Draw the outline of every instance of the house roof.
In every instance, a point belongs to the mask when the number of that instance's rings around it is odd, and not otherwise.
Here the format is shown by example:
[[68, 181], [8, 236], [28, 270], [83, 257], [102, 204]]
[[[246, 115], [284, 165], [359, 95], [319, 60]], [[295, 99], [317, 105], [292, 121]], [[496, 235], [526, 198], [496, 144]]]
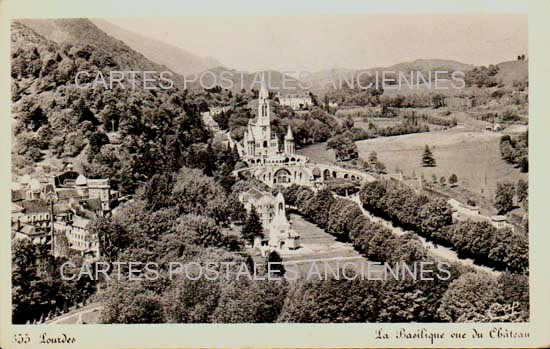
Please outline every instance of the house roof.
[[497, 222], [506, 222], [506, 217], [502, 215], [493, 215], [495, 216], [491, 216], [491, 220]]
[[21, 201], [25, 199], [25, 192], [22, 190], [12, 190], [11, 192], [12, 200], [11, 198], [12, 202], [14, 202]]
[[25, 213], [34, 213], [49, 212], [49, 207], [47, 203], [41, 200], [25, 200], [20, 203], [21, 206], [25, 209]]
[[79, 185], [83, 186], [87, 184], [87, 178], [81, 174], [77, 177], [75, 184], [78, 185]]
[[49, 232], [45, 230], [31, 225], [25, 224], [24, 224], [19, 231], [19, 232], [28, 236], [32, 236], [48, 234]]
[[65, 200], [73, 198], [79, 198], [82, 196], [74, 189], [66, 189], [62, 190], [58, 190], [57, 192], [57, 195], [59, 200]]
[[89, 219], [78, 216], [74, 216], [73, 219], [73, 226], [81, 228], [86, 228], [90, 221]]
[[16, 204], [12, 202], [12, 207], [11, 211], [12, 213], [16, 213], [23, 212], [25, 208], [20, 205]]

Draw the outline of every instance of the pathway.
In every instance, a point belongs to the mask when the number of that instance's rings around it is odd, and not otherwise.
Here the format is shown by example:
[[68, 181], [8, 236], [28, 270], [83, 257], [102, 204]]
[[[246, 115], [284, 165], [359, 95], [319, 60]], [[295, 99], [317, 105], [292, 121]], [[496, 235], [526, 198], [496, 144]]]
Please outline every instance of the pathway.
[[399, 236], [409, 232], [415, 234], [420, 240], [422, 244], [427, 250], [430, 255], [448, 260], [452, 262], [456, 262], [468, 266], [472, 267], [478, 270], [490, 273], [494, 275], [499, 275], [500, 272], [488, 267], [476, 264], [471, 258], [460, 258], [456, 252], [451, 248], [439, 245], [434, 245], [434, 243], [417, 234], [412, 231], [404, 231], [401, 227], [395, 226], [392, 222], [372, 214], [364, 208], [360, 200], [359, 192], [348, 197], [336, 195], [339, 198], [350, 200], [358, 204], [363, 213], [372, 221], [380, 224], [391, 230], [394, 234]]
[[[91, 321], [91, 318], [97, 318], [102, 308], [101, 304], [97, 303], [91, 303], [91, 304], [72, 312], [67, 313], [60, 316], [45, 323], [48, 324], [75, 324], [92, 323], [96, 323], [97, 321]], [[86, 317], [86, 315], [90, 315], [93, 313], [98, 313], [91, 317], [90, 316]], [[85, 316], [85, 320], [83, 320], [83, 316]]]

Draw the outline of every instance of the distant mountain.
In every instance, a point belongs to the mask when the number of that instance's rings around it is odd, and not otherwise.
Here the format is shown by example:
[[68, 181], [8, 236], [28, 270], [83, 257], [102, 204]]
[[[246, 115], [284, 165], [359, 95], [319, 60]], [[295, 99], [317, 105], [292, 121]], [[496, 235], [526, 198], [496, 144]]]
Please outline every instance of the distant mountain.
[[309, 79], [313, 86], [311, 90], [318, 91], [322, 91], [333, 82], [339, 79], [351, 79], [353, 76], [356, 82], [356, 76], [360, 76], [362, 79], [368, 76], [365, 72], [370, 72], [373, 76], [375, 72], [389, 71], [387, 72], [403, 72], [407, 77], [411, 72], [422, 72], [423, 76], [428, 77], [428, 73], [432, 71], [432, 78], [435, 71], [446, 71], [451, 73], [455, 71], [467, 71], [473, 69], [473, 65], [467, 64], [452, 60], [436, 59], [418, 59], [411, 62], [405, 62], [396, 64], [386, 67], [377, 67], [362, 69], [334, 69], [324, 70], [313, 73]]
[[133, 49], [141, 53], [146, 57], [153, 61], [164, 65], [174, 71], [180, 74], [185, 75], [196, 73], [215, 67], [223, 65], [219, 61], [210, 57], [200, 57], [182, 49], [160, 41], [139, 34], [122, 28], [108, 21], [101, 19], [92, 19], [91, 21], [100, 29], [106, 33], [124, 42]]
[[244, 72], [219, 66], [205, 71], [198, 74], [198, 77], [202, 77], [202, 81], [198, 80], [188, 85], [191, 88], [203, 88], [217, 85], [235, 92], [239, 91], [244, 88], [246, 90], [254, 89], [258, 90], [260, 87], [260, 83], [262, 76], [269, 91], [275, 93], [280, 92], [284, 94], [299, 93], [304, 91], [304, 83], [293, 77], [274, 70], [270, 70], [254, 72]]
[[473, 69], [474, 65], [462, 63], [457, 61], [452, 60], [436, 59], [418, 59], [410, 62], [399, 63], [382, 69], [407, 72], [412, 71], [432, 72], [439, 71], [446, 71], [450, 72], [457, 71], [467, 71]]

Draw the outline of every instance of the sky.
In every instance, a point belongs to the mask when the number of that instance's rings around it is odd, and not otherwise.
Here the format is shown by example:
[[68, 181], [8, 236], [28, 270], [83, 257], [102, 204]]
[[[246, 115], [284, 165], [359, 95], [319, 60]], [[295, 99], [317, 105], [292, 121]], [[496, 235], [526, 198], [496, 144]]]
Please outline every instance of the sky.
[[268, 69], [284, 71], [313, 71], [336, 68], [356, 69], [388, 66], [417, 59], [449, 59], [476, 65], [487, 65], [513, 60], [520, 54], [528, 54], [528, 37], [527, 15], [505, 14], [475, 15], [447, 15], [443, 14], [425, 15], [406, 15], [380, 14], [376, 15], [302, 16], [266, 16], [158, 17], [135, 17], [105, 18], [110, 22], [121, 27], [181, 48], [202, 57], [214, 57], [226, 67], [243, 71], [254, 71]]

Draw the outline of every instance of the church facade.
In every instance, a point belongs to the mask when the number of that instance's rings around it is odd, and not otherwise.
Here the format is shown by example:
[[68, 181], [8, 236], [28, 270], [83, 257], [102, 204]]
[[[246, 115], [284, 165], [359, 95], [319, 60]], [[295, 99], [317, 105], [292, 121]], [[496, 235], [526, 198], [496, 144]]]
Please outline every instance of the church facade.
[[281, 185], [286, 186], [293, 184], [305, 185], [312, 187], [321, 187], [326, 180], [338, 178], [352, 181], [363, 182], [370, 179], [375, 180], [372, 176], [357, 170], [338, 167], [333, 165], [312, 163], [307, 156], [296, 154], [294, 136], [289, 125], [282, 145], [272, 129], [271, 124], [271, 114], [272, 110], [267, 89], [263, 81], [259, 92], [257, 117], [249, 120], [242, 142], [237, 142], [231, 138], [230, 133], [226, 134], [231, 145], [236, 147], [242, 160], [248, 167], [234, 171], [235, 176], [252, 176], [262, 181], [269, 186]]
[[263, 82], [259, 93], [257, 116], [255, 119], [250, 119], [243, 137], [243, 143], [238, 146], [240, 154], [243, 160], [249, 164], [256, 164], [277, 163], [290, 162], [292, 157], [295, 161], [308, 162], [308, 158], [295, 154], [295, 142], [290, 125], [285, 136], [282, 147], [276, 135], [272, 132], [271, 125], [271, 107], [268, 90]]
[[292, 227], [286, 216], [286, 207], [283, 195], [279, 193], [275, 196], [268, 192], [263, 192], [256, 189], [251, 189], [240, 194], [239, 199], [249, 213], [253, 206], [262, 222], [264, 238], [257, 238], [254, 242], [254, 247], [259, 249], [264, 256], [271, 251], [285, 251], [298, 249], [300, 246], [300, 236]]

